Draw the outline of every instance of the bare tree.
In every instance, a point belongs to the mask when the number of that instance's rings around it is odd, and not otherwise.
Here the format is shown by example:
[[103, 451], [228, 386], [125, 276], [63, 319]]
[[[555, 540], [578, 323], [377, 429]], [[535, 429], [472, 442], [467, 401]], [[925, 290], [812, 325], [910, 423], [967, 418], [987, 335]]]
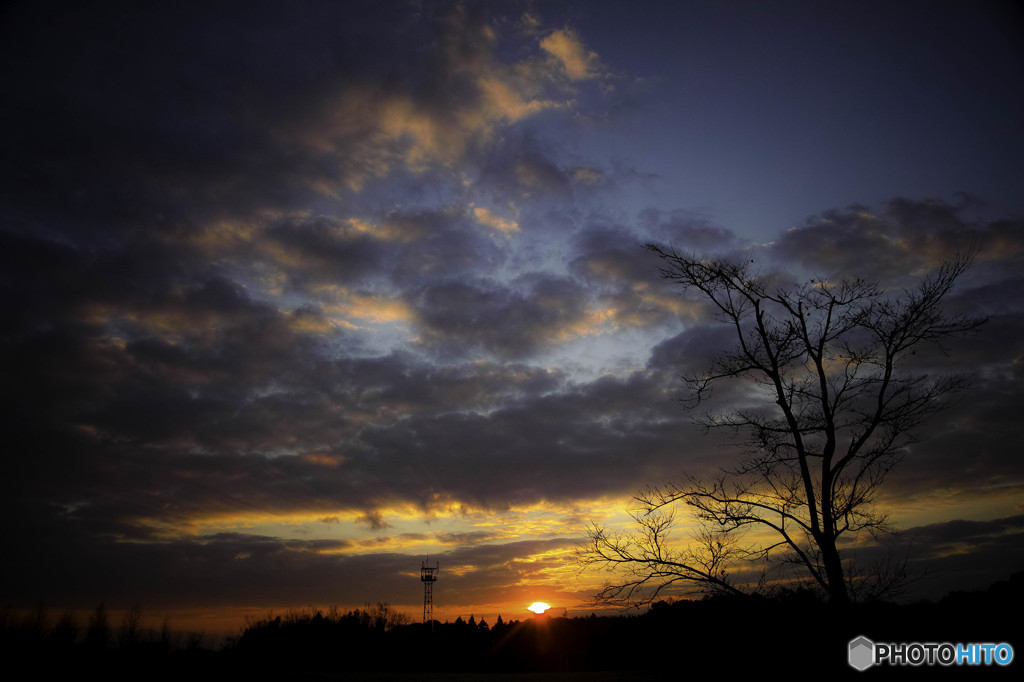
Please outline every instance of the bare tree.
[[142, 623], [141, 608], [139, 604], [135, 603], [132, 608], [124, 613], [120, 630], [118, 634], [118, 639], [119, 647], [123, 649], [129, 649], [138, 645], [142, 634]]
[[[706, 403], [715, 384], [738, 378], [751, 382], [750, 407], [698, 417], [705, 430], [726, 429], [745, 447], [741, 461], [709, 481], [692, 477], [638, 493], [637, 533], [614, 533], [594, 525], [579, 556], [584, 565], [617, 569], [618, 582], [609, 583], [597, 598], [610, 603], [650, 600], [671, 584], [688, 583], [715, 591], [750, 592], [751, 582], [735, 584], [728, 572], [742, 566], [758, 568], [761, 586], [771, 570], [790, 565], [837, 603], [849, 602], [852, 593], [870, 594], [899, 579], [899, 570], [882, 571], [871, 588], [850, 572], [850, 561], [842, 555], [840, 539], [886, 528], [886, 516], [873, 506], [879, 487], [916, 437], [915, 428], [946, 405], [943, 399], [967, 386], [963, 375], [932, 376], [907, 371], [906, 359], [927, 344], [941, 346], [949, 338], [975, 329], [985, 320], [945, 314], [941, 304], [973, 261], [973, 253], [958, 254], [912, 288], [894, 294], [864, 279], [838, 281], [813, 280], [803, 285], [778, 286], [752, 272], [752, 264], [701, 258], [649, 243], [646, 247], [662, 260], [661, 276], [706, 301], [718, 320], [733, 330], [737, 347], [711, 355], [704, 372], [684, 377], [689, 392], [684, 401], [690, 409]], [[667, 540], [679, 507], [690, 509], [699, 523], [697, 542], [684, 547]]]

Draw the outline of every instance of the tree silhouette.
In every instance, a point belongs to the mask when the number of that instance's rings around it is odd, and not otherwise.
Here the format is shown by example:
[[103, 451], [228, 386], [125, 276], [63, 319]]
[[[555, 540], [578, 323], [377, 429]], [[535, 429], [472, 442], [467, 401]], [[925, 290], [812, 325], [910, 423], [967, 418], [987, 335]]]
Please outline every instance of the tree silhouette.
[[142, 624], [141, 613], [141, 608], [137, 602], [123, 615], [121, 627], [118, 633], [118, 644], [120, 648], [129, 649], [138, 645], [141, 635], [141, 628]]
[[[692, 476], [638, 493], [637, 532], [616, 534], [596, 525], [589, 528], [589, 542], [578, 554], [582, 564], [615, 570], [621, 580], [609, 582], [597, 596], [601, 602], [649, 601], [670, 584], [692, 583], [711, 591], [745, 593], [764, 585], [772, 569], [790, 565], [835, 602], [848, 602], [852, 594], [879, 595], [900, 579], [901, 570], [875, 571], [868, 576], [854, 575], [841, 552], [840, 538], [884, 530], [887, 517], [872, 504], [880, 486], [915, 438], [915, 428], [946, 405], [941, 399], [966, 387], [966, 378], [959, 375], [932, 376], [908, 371], [906, 359], [921, 349], [975, 329], [985, 320], [945, 314], [941, 304], [973, 261], [973, 252], [958, 254], [910, 289], [894, 293], [862, 278], [835, 282], [813, 279], [802, 285], [780, 285], [753, 272], [751, 262], [705, 259], [650, 243], [646, 247], [662, 260], [661, 276], [706, 302], [715, 317], [733, 332], [736, 347], [713, 354], [702, 372], [683, 377], [689, 393], [683, 402], [691, 409], [708, 401], [713, 387], [732, 378], [750, 381], [752, 406], [707, 413], [697, 419], [706, 430], [726, 429], [746, 450], [739, 463], [707, 481]], [[689, 509], [698, 520], [697, 542], [682, 548], [669, 541], [678, 508]], [[729, 573], [751, 562], [761, 572], [759, 582], [737, 583]]]
[[111, 635], [111, 630], [104, 603], [100, 603], [90, 617], [88, 623], [88, 628], [86, 632], [86, 645], [91, 649], [98, 650], [102, 650], [106, 648]]

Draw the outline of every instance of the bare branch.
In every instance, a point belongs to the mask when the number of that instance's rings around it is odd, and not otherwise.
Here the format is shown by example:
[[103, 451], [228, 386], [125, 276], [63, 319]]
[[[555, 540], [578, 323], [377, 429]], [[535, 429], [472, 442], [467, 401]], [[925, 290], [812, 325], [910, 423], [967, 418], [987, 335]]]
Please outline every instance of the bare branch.
[[[797, 568], [835, 602], [892, 589], [901, 574], [897, 564], [873, 567], [876, 588], [853, 574], [857, 567], [844, 560], [837, 541], [841, 536], [886, 530], [887, 517], [873, 508], [875, 494], [917, 437], [917, 428], [946, 405], [945, 398], [968, 387], [965, 377], [913, 375], [902, 370], [907, 357], [925, 345], [945, 351], [948, 340], [977, 329], [985, 319], [947, 315], [941, 306], [957, 281], [973, 264], [975, 253], [958, 254], [913, 288], [892, 294], [870, 281], [814, 279], [802, 286], [776, 287], [754, 274], [751, 263], [697, 257], [655, 244], [645, 247], [662, 259], [661, 276], [706, 302], [713, 317], [734, 331], [736, 346], [711, 356], [705, 370], [683, 378], [689, 391], [686, 407], [694, 408], [709, 399], [711, 389], [722, 380], [745, 379], [771, 393], [764, 406], [698, 418], [706, 430], [727, 428], [745, 448], [746, 455], [709, 484], [693, 478], [637, 493], [636, 533], [616, 534], [592, 526], [589, 545], [580, 552], [581, 565], [610, 569], [622, 580], [609, 583], [597, 597], [610, 604], [643, 601], [682, 584], [706, 590], [738, 593], [763, 588], [772, 566]], [[688, 510], [697, 526], [690, 543], [677, 543], [670, 538], [677, 509]], [[739, 583], [730, 576], [746, 572], [761, 578]]]

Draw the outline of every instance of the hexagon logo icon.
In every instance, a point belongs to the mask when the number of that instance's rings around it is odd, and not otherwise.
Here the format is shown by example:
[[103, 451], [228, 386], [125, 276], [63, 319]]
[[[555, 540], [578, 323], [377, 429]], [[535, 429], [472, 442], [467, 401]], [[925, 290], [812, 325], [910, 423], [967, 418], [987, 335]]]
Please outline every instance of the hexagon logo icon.
[[874, 643], [870, 640], [863, 636], [860, 636], [849, 642], [848, 657], [848, 661], [850, 666], [860, 671], [865, 670], [873, 664], [874, 654]]

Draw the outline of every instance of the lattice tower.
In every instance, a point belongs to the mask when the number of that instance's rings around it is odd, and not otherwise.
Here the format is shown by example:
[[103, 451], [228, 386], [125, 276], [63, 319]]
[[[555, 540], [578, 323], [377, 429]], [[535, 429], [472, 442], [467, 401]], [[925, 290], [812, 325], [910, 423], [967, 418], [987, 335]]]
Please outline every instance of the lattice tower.
[[428, 564], [428, 561], [424, 560], [421, 565], [421, 580], [424, 586], [423, 623], [433, 623], [433, 605], [432, 590], [433, 584], [437, 581], [439, 570], [439, 565], [436, 561], [432, 566]]

